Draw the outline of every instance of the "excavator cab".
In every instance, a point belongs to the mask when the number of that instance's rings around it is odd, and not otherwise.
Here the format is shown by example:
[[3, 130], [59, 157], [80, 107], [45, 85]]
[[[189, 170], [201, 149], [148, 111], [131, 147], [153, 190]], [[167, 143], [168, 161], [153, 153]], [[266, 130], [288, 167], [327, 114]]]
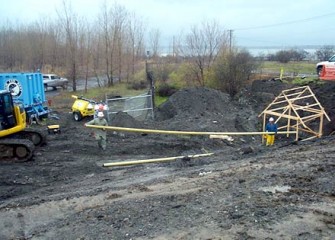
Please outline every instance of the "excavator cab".
[[0, 160], [11, 161], [18, 161], [20, 162], [30, 160], [32, 157], [35, 146], [41, 146], [45, 142], [45, 138], [43, 134], [35, 130], [26, 130], [26, 113], [23, 107], [23, 105], [14, 103], [10, 92], [6, 91], [0, 91], [0, 153]]
[[23, 130], [26, 126], [26, 115], [24, 110], [22, 106], [14, 104], [10, 93], [6, 91], [1, 91], [0, 94], [0, 137], [6, 136]]

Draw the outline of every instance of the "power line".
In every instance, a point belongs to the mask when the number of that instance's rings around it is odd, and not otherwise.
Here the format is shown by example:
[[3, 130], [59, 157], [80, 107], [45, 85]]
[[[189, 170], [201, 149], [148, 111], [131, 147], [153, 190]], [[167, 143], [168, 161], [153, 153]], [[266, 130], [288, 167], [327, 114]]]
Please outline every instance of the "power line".
[[286, 25], [302, 22], [305, 22], [320, 18], [329, 17], [327, 16], [335, 15], [335, 12], [327, 14], [312, 17], [304, 19], [279, 23], [268, 25], [258, 26], [254, 27], [238, 28], [233, 29], [238, 31], [245, 30], [249, 30], [265, 28], [276, 27]]

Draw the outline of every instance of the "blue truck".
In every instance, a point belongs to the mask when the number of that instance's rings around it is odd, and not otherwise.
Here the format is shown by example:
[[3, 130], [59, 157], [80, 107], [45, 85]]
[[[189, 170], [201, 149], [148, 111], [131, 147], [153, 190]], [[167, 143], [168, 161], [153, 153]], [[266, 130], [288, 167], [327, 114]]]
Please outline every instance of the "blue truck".
[[0, 90], [5, 90], [11, 93], [14, 102], [19, 103], [23, 105], [27, 115], [27, 119], [37, 118], [41, 119], [43, 118], [47, 118], [50, 111], [45, 105], [46, 101], [42, 75], [39, 71], [35, 73], [0, 73]]

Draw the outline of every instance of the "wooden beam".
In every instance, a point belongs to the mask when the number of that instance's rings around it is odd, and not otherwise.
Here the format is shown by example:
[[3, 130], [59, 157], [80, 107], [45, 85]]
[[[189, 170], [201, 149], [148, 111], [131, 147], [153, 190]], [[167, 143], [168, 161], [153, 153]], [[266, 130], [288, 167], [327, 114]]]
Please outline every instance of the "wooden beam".
[[[285, 94], [285, 96], [289, 97], [287, 96], [293, 96], [301, 94], [299, 93], [301, 92], [297, 92], [295, 93], [289, 94]], [[280, 98], [284, 98], [284, 95], [282, 96], [280, 96]]]
[[293, 111], [296, 115], [298, 119], [298, 122], [302, 124], [304, 127], [307, 127], [301, 119], [299, 114], [297, 112], [293, 107], [292, 102], [288, 101], [288, 103]]
[[[289, 131], [291, 122], [291, 119], [288, 119], [287, 130], [288, 131]], [[289, 109], [289, 115], [291, 115], [291, 109]], [[287, 138], [289, 135], [290, 134], [287, 134]]]
[[[174, 131], [166, 130], [148, 129], [128, 128], [121, 127], [107, 126], [87, 125], [86, 126], [86, 127], [93, 128], [109, 130], [118, 131], [134, 132], [143, 133], [152, 133], [161, 134], [182, 135], [224, 135], [233, 136], [238, 135], [236, 136], [251, 135], [261, 135], [269, 133], [267, 132], [217, 132], [202, 132], [182, 131]], [[287, 132], [278, 133], [279, 134], [286, 134]]]
[[285, 106], [272, 109], [268, 109], [272, 111], [276, 111], [286, 109], [290, 106], [286, 105]]
[[313, 118], [317, 118], [321, 116], [322, 115], [324, 115], [322, 113], [318, 113], [318, 114], [311, 115], [300, 118], [304, 120], [304, 121], [312, 118], [313, 120]]
[[[307, 88], [306, 87], [300, 92], [299, 92], [295, 98], [299, 98], [301, 96], [306, 92]], [[288, 96], [290, 95], [288, 95], [284, 93], [284, 96], [285, 94], [288, 98], [289, 97], [289, 99], [293, 99]]]
[[311, 95], [301, 96], [303, 97], [298, 97], [290, 99], [287, 99], [291, 102], [293, 102], [299, 100], [313, 97], [312, 93]]
[[301, 140], [302, 142], [305, 141], [306, 141], [317, 138], [317, 136], [311, 136], [311, 137]]
[[283, 90], [283, 92], [287, 92], [294, 91], [301, 89], [305, 89], [307, 87], [305, 86], [300, 86], [302, 87], [290, 88], [292, 89]]
[[262, 112], [257, 116], [259, 117], [272, 106], [272, 105], [280, 96], [280, 95], [276, 97], [263, 111], [264, 112]]
[[[266, 130], [266, 112], [263, 116], [263, 132], [267, 131]], [[262, 143], [264, 143], [264, 139], [262, 136]]]
[[[298, 110], [302, 110], [312, 108], [310, 109], [318, 110], [316, 109], [311, 107], [318, 106], [320, 105], [317, 103], [313, 103], [315, 104], [311, 104], [303, 106], [294, 104], [295, 109]], [[321, 109], [320, 110], [321, 112]]]
[[121, 162], [105, 163], [104, 162], [103, 166], [106, 167], [124, 166], [141, 164], [150, 163], [165, 162], [169, 161], [173, 161], [179, 159], [190, 159], [194, 158], [205, 157], [213, 155], [215, 153], [208, 153], [206, 154], [200, 154], [184, 156], [170, 157], [163, 158], [149, 159], [142, 160], [126, 161]]
[[[324, 109], [321, 104], [318, 100], [314, 94], [313, 95], [314, 100], [318, 103], [320, 107], [322, 112], [326, 117], [328, 121], [331, 121], [329, 117], [325, 111], [324, 110]], [[313, 93], [309, 86], [307, 86], [309, 89], [311, 93]]]
[[266, 111], [267, 114], [279, 117], [282, 117], [298, 121], [299, 119], [298, 117], [282, 114], [270, 111]]
[[322, 115], [320, 116], [319, 131], [319, 136], [321, 137], [323, 133], [323, 123], [324, 115]]

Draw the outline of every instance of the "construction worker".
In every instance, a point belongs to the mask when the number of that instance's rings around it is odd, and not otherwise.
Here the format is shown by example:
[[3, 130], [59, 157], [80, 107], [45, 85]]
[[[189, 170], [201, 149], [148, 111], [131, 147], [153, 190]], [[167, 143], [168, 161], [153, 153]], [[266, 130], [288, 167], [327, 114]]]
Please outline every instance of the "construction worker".
[[270, 117], [269, 121], [266, 125], [266, 132], [271, 132], [266, 135], [266, 146], [270, 146], [274, 144], [275, 136], [275, 135], [277, 132], [277, 125], [274, 121], [274, 118], [272, 117]]
[[[106, 144], [107, 136], [106, 131], [103, 127], [102, 129], [95, 128], [94, 131], [95, 137], [98, 142], [98, 146], [103, 150], [106, 150]], [[107, 126], [108, 126], [108, 124], [106, 120], [102, 111], [99, 111], [97, 115], [98, 117], [86, 123], [85, 126], [88, 125]]]

